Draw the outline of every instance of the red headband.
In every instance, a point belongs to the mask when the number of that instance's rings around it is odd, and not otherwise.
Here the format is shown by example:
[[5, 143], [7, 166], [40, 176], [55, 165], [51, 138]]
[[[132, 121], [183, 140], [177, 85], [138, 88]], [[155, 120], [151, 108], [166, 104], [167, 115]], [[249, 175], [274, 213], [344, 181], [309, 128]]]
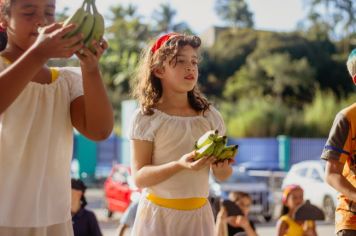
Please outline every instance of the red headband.
[[151, 51], [153, 54], [166, 42], [170, 39], [174, 37], [175, 36], [180, 35], [177, 33], [172, 32], [174, 33], [169, 33], [165, 34], [158, 38], [154, 44], [151, 49]]

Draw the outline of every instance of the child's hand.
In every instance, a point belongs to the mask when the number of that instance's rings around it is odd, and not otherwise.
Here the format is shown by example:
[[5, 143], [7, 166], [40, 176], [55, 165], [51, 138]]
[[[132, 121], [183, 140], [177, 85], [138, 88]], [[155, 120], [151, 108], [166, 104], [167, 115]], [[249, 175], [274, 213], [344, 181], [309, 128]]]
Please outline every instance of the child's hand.
[[215, 161], [216, 161], [215, 157], [211, 156], [205, 156], [197, 160], [193, 159], [196, 157], [196, 151], [193, 151], [189, 153], [182, 156], [178, 161], [179, 165], [186, 169], [199, 170], [208, 166]]
[[217, 215], [217, 219], [221, 220], [222, 222], [226, 221], [228, 217], [227, 215], [227, 211], [225, 207], [223, 206], [222, 205]]
[[230, 176], [232, 173], [232, 169], [231, 164], [235, 161], [231, 159], [227, 159], [227, 160], [217, 162], [213, 162], [211, 165], [211, 168], [213, 172], [213, 174], [219, 181], [223, 181], [230, 177]]
[[104, 52], [108, 47], [108, 44], [106, 40], [103, 39], [99, 42], [93, 41], [92, 44], [94, 50], [95, 48], [95, 53], [94, 53], [86, 47], [82, 47], [76, 54], [80, 61], [81, 66], [83, 70], [87, 72], [91, 72], [97, 70], [98, 70], [98, 62], [100, 58]]
[[236, 227], [241, 227], [241, 228], [245, 229], [250, 226], [250, 225], [249, 221], [247, 217], [243, 216], [239, 215], [241, 216], [237, 216], [235, 221]]
[[71, 31], [75, 28], [75, 25], [71, 24], [67, 26], [63, 27], [61, 23], [54, 23], [50, 25], [42, 28], [41, 28], [38, 35], [36, 40], [31, 47], [35, 51], [36, 55], [43, 58], [47, 60], [51, 58], [68, 58], [72, 56], [75, 52], [82, 48], [82, 35], [78, 34], [72, 37], [68, 38], [64, 38], [64, 35]]

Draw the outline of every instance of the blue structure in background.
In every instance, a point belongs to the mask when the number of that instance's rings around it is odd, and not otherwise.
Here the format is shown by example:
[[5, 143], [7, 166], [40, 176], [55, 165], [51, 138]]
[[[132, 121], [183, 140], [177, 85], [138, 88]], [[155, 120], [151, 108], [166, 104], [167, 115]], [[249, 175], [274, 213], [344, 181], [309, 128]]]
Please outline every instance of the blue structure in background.
[[[282, 135], [275, 138], [228, 138], [228, 145], [235, 144], [239, 145], [238, 153], [235, 159], [235, 165], [239, 165], [243, 167], [247, 170], [281, 170], [288, 171], [291, 165], [304, 160], [312, 160], [319, 159], [327, 138], [294, 138]], [[78, 134], [75, 135], [74, 150], [74, 157], [79, 161], [80, 177], [85, 171], [84, 175], [97, 178], [106, 177], [114, 163], [122, 163], [126, 165], [130, 165], [130, 150], [128, 136], [128, 130], [132, 115], [137, 107], [137, 102], [133, 100], [122, 101], [122, 137], [114, 135], [102, 142], [93, 142], [84, 138]]]

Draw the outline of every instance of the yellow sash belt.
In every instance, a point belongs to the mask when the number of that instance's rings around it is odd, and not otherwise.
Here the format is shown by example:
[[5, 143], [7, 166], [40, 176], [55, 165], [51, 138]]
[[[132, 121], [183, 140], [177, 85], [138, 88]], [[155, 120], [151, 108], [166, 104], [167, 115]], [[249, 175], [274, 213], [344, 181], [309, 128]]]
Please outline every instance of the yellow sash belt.
[[205, 205], [208, 199], [204, 198], [195, 198], [175, 199], [171, 199], [161, 198], [150, 193], [148, 193], [146, 197], [148, 200], [156, 204], [157, 205], [168, 208], [179, 210], [192, 210], [197, 209]]

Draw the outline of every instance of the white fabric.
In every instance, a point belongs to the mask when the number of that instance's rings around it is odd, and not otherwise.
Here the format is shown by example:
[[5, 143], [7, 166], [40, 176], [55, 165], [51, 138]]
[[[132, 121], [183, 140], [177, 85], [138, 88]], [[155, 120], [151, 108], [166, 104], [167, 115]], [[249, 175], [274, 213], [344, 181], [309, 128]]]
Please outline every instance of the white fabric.
[[[81, 75], [65, 68], [60, 68], [58, 80], [50, 84], [41, 84], [30, 82], [16, 99], [0, 116], [0, 227], [40, 227], [63, 223], [71, 219], [70, 210], [70, 164], [72, 156], [73, 142], [73, 128], [70, 117], [70, 104], [74, 99], [83, 94]], [[0, 58], [0, 72], [8, 65]]]
[[184, 211], [171, 209], [158, 206], [144, 198], [142, 198], [139, 204], [133, 228], [131, 232], [131, 236], [142, 236], [146, 235], [148, 236], [152, 235], [159, 236], [214, 236], [214, 219], [209, 201], [202, 207], [198, 209], [190, 211]]
[[[186, 153], [193, 151], [196, 140], [208, 130], [218, 129], [220, 135], [225, 135], [225, 128], [223, 120], [219, 112], [212, 106], [209, 111], [206, 111], [204, 115], [190, 117], [172, 116], [158, 110], [156, 110], [152, 116], [143, 115], [138, 108], [134, 113], [129, 133], [129, 138], [134, 139], [152, 141], [154, 144], [152, 162], [153, 165], [158, 165], [177, 160]], [[189, 170], [185, 170], [181, 171], [170, 178], [158, 184], [147, 189], [151, 193], [163, 198], [180, 198], [207, 197], [209, 192], [208, 178], [209, 172], [208, 167], [199, 171]]]
[[[225, 135], [225, 128], [223, 120], [220, 114], [215, 108], [211, 107], [204, 115], [190, 117], [172, 116], [155, 109], [152, 116], [143, 115], [139, 109], [134, 113], [129, 132], [129, 139], [153, 141], [153, 148], [152, 165], [158, 165], [179, 159], [183, 155], [192, 151], [196, 140], [208, 130], [218, 129], [220, 135]], [[178, 236], [182, 235], [206, 236], [213, 235], [213, 231], [214, 221], [211, 207], [208, 203], [201, 208], [190, 211], [184, 211], [165, 208], [156, 205], [143, 198], [140, 203], [132, 235], [171, 235]], [[183, 170], [162, 182], [146, 189], [146, 191], [160, 197], [173, 199], [201, 197], [208, 197], [209, 191], [209, 167], [198, 171], [188, 170]]]
[[37, 228], [29, 227], [0, 227], [0, 235], [5, 236], [72, 236], [74, 235], [72, 222], [71, 220], [67, 221], [68, 222], [48, 226], [44, 227], [35, 227]]

